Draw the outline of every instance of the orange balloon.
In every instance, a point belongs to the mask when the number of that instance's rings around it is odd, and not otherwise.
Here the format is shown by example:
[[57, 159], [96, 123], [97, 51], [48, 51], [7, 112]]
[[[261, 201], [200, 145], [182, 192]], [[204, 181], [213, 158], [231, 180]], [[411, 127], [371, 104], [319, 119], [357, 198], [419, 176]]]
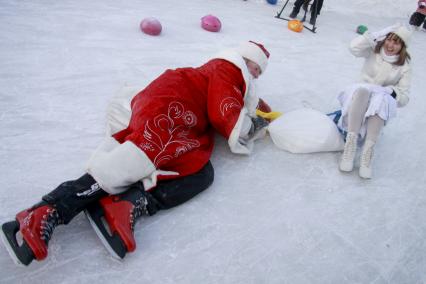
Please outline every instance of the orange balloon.
[[288, 21], [288, 28], [293, 31], [296, 32], [300, 32], [302, 31], [304, 27], [302, 22], [298, 20], [292, 20]]

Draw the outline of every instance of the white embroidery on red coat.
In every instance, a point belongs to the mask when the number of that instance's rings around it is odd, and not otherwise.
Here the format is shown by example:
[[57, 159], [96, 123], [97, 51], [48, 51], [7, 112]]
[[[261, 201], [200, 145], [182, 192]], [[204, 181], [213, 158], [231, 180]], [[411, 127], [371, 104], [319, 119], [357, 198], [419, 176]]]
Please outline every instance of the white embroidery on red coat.
[[241, 103], [235, 98], [233, 97], [227, 97], [223, 99], [220, 104], [220, 111], [223, 117], [226, 113], [227, 112], [232, 108], [236, 108], [241, 109], [242, 107]]
[[[198, 140], [188, 138], [188, 136], [190, 129], [197, 124], [197, 116], [190, 110], [185, 111], [183, 104], [174, 101], [169, 104], [167, 116], [166, 114], [159, 114], [152, 120], [150, 120], [146, 123], [143, 135], [147, 142], [141, 143], [140, 147], [145, 151], [150, 151], [159, 150], [159, 152], [154, 159], [153, 163], [157, 168], [160, 164], [177, 157], [201, 145]], [[168, 147], [175, 143], [179, 144], [172, 155], [166, 153]]]

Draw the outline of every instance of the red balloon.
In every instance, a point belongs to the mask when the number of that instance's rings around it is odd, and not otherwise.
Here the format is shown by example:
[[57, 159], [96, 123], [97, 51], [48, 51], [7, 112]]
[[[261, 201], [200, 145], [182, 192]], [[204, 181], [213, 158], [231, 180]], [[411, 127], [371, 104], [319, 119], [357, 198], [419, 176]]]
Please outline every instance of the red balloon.
[[213, 32], [219, 32], [221, 28], [221, 23], [219, 19], [215, 16], [211, 15], [207, 15], [201, 18], [201, 24], [202, 28], [208, 31]]
[[145, 33], [146, 34], [155, 36], [160, 34], [162, 30], [162, 26], [160, 22], [156, 19], [151, 17], [152, 18], [146, 18], [141, 21], [140, 26], [141, 31]]

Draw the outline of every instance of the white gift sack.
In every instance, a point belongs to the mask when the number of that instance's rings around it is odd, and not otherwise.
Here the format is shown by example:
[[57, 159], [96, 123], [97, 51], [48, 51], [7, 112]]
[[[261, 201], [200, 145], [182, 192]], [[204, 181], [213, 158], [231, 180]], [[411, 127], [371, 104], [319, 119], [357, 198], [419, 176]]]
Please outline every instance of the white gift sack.
[[294, 153], [311, 153], [318, 152], [339, 151], [343, 150], [344, 144], [343, 138], [334, 122], [325, 114], [313, 109], [303, 108], [286, 113], [273, 121], [269, 124], [268, 129], [273, 142], [279, 148]]

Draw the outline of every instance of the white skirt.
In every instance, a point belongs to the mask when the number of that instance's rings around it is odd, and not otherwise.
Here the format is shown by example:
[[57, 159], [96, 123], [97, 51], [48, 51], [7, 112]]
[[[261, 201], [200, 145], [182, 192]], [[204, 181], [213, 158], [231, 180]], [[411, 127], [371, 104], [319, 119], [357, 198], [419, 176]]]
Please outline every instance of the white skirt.
[[370, 90], [370, 97], [367, 110], [363, 119], [360, 131], [360, 135], [362, 139], [365, 137], [366, 131], [366, 119], [371, 116], [377, 115], [387, 123], [391, 118], [396, 117], [396, 111], [397, 105], [396, 100], [389, 95], [382, 92], [377, 91], [376, 85], [372, 84], [364, 83], [359, 83], [351, 85], [344, 90], [339, 94], [338, 99], [341, 105], [342, 109], [342, 115], [338, 122], [338, 127], [343, 130], [347, 131], [348, 123], [348, 114], [349, 108], [352, 102], [352, 97], [355, 91], [359, 88], [364, 88]]

